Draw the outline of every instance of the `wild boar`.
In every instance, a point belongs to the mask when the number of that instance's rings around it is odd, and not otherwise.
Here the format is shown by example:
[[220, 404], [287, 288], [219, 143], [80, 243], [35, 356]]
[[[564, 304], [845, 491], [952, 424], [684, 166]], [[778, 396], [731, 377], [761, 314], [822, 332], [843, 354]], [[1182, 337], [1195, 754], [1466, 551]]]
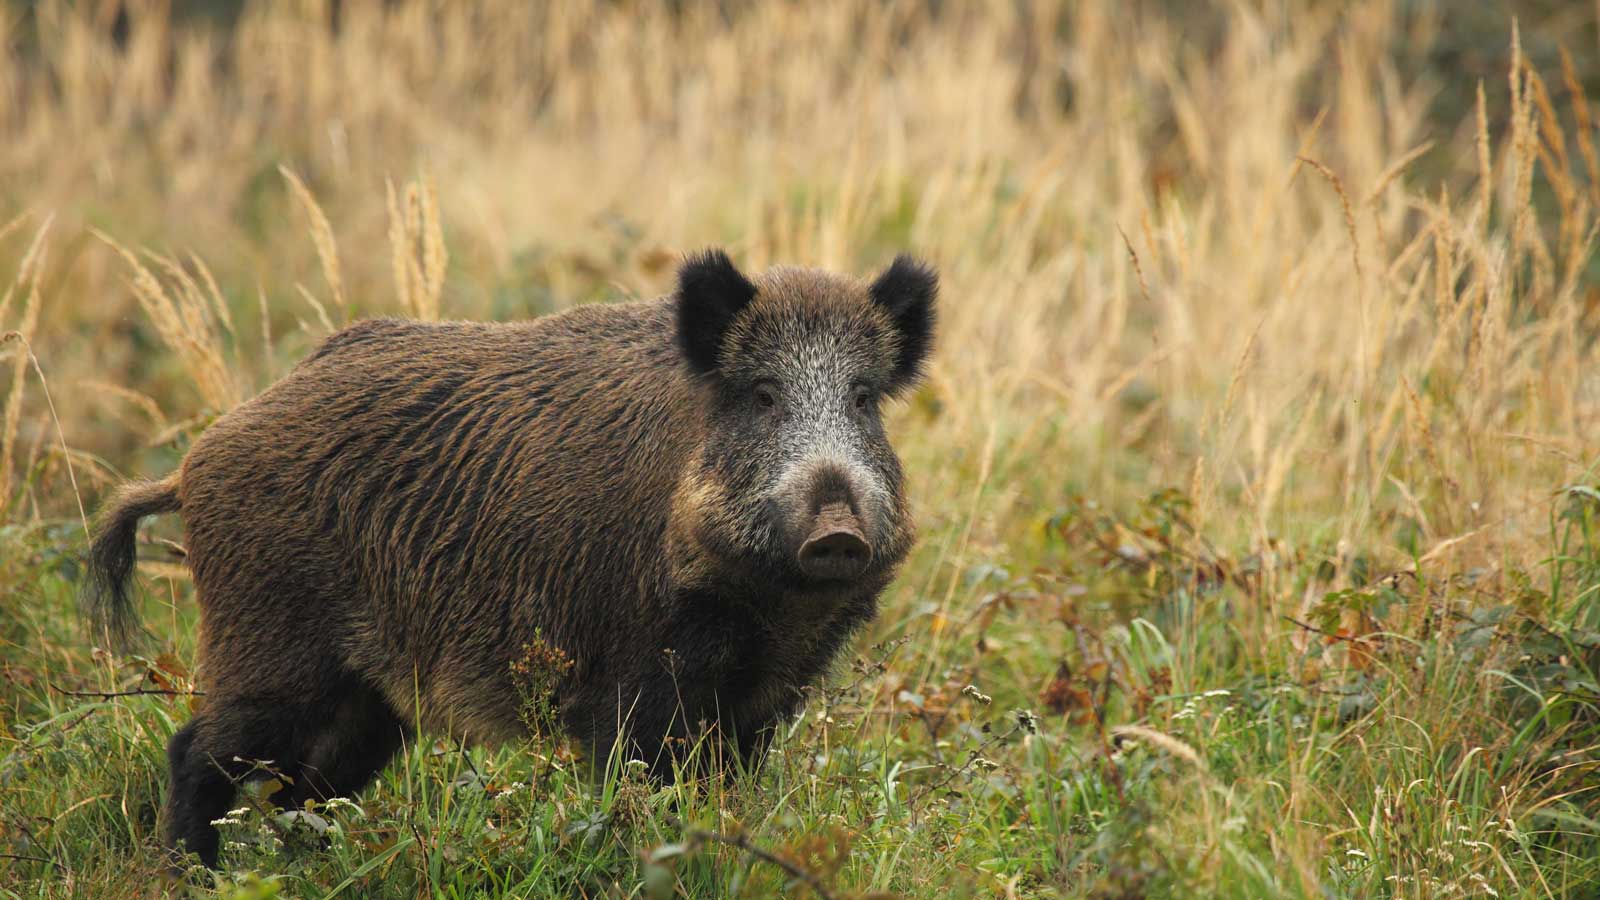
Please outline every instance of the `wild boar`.
[[602, 759], [616, 748], [670, 775], [676, 748], [707, 734], [748, 759], [865, 621], [914, 540], [899, 467], [880, 417], [881, 404], [917, 383], [933, 341], [937, 279], [931, 268], [902, 255], [872, 281], [784, 266], [749, 279], [719, 250], [685, 260], [673, 294], [655, 300], [586, 306], [531, 321], [496, 324], [366, 320], [333, 335], [282, 380], [208, 427], [171, 477], [127, 486], [108, 504], [92, 546], [85, 602], [100, 632], [116, 640], [137, 633], [130, 586], [139, 518], [180, 511], [201, 615], [199, 679], [206, 692], [202, 707], [170, 741], [171, 783], [164, 813], [166, 842], [216, 866], [221, 817], [253, 760], [269, 760], [293, 782], [275, 798], [284, 806], [359, 791], [418, 728], [491, 743], [526, 734], [510, 672], [523, 646], [552, 646], [568, 660], [551, 695], [561, 725]]

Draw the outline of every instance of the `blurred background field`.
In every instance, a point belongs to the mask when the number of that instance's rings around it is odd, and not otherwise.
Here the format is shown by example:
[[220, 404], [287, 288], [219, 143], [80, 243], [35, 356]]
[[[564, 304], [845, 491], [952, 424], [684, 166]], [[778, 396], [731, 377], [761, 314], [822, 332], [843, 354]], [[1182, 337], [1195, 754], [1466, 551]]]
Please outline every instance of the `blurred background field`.
[[141, 550], [155, 649], [134, 658], [99, 651], [73, 615], [85, 516], [118, 478], [165, 474], [208, 422], [273, 381], [334, 327], [365, 315], [508, 319], [667, 290], [681, 253], [718, 243], [750, 270], [785, 261], [869, 274], [908, 248], [943, 274], [940, 345], [928, 384], [892, 417], [923, 537], [872, 629], [758, 774], [734, 785], [652, 791], [620, 770], [598, 792], [573, 779], [558, 740], [470, 753], [443, 743], [415, 747], [357, 802], [286, 819], [251, 804], [227, 825], [233, 870], [212, 887], [231, 896], [860, 896], [1600, 896], [1600, 221], [1600, 3], [1247, 2], [549, 3], [172, 2], [0, 4], [0, 591], [0, 889], [6, 896], [117, 897], [159, 893], [154, 835], [166, 737], [189, 714], [195, 617], [172, 520], [154, 523]]

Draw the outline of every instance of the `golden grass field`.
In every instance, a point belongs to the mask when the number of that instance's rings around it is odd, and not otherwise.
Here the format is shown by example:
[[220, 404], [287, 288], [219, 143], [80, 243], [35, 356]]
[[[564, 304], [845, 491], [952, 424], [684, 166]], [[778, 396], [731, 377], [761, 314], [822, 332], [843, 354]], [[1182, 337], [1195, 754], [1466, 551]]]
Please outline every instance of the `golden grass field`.
[[[120, 897], [178, 889], [235, 896], [866, 896], [1600, 897], [1600, 261], [1600, 96], [1600, 3], [1538, 4], [1498, 17], [1489, 72], [1426, 63], [1456, 11], [1423, 3], [769, 3], [398, 3], [257, 3], [228, 25], [146, 4], [59, 3], [0, 8], [0, 372], [0, 896]], [[192, 685], [194, 607], [164, 519], [142, 547], [147, 621], [164, 644], [149, 658], [104, 653], [71, 614], [85, 519], [118, 479], [165, 474], [209, 421], [269, 384], [334, 328], [367, 315], [513, 320], [583, 303], [666, 293], [681, 253], [720, 244], [749, 270], [784, 261], [867, 274], [909, 249], [941, 270], [941, 324], [930, 380], [892, 418], [922, 536], [874, 626], [755, 781], [706, 794], [649, 791], [619, 772], [601, 795], [539, 765], [548, 745], [461, 754], [418, 746], [307, 847], [264, 809], [243, 816], [229, 874], [203, 886], [160, 885], [154, 814], [164, 783], [162, 744], [196, 698], [82, 694]], [[504, 785], [532, 783], [542, 795], [503, 801]]]

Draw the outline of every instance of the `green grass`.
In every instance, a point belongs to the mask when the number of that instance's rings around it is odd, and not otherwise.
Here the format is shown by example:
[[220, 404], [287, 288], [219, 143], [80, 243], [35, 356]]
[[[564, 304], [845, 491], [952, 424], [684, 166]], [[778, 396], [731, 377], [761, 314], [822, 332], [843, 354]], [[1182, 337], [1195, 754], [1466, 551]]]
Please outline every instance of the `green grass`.
[[[1483, 585], [1464, 572], [1375, 577], [1358, 587], [1323, 583], [1314, 553], [1289, 570], [1288, 592], [1320, 591], [1310, 622], [1241, 627], [1263, 602], [1248, 560], [1235, 560], [1187, 530], [1182, 495], [1165, 491], [1122, 516], [1075, 502], [1037, 532], [1026, 574], [982, 566], [966, 575], [985, 590], [971, 617], [938, 625], [932, 614], [881, 623], [871, 644], [811, 698], [756, 773], [654, 788], [619, 759], [593, 780], [562, 742], [545, 739], [485, 752], [424, 735], [361, 797], [287, 816], [265, 805], [266, 786], [245, 790], [224, 828], [226, 871], [193, 879], [230, 897], [576, 897], [770, 896], [803, 888], [787, 870], [738, 845], [742, 839], [789, 862], [838, 897], [888, 892], [910, 896], [1583, 896], [1600, 883], [1600, 788], [1591, 751], [1600, 740], [1599, 639], [1592, 600], [1600, 586], [1600, 506], [1589, 491], [1573, 489], [1553, 527], [1548, 571]], [[1, 751], [8, 897], [136, 895], [160, 875], [153, 833], [165, 775], [163, 745], [198, 699], [183, 696], [81, 697], [66, 690], [187, 689], [193, 608], [150, 598], [146, 613], [171, 644], [160, 659], [74, 654], [75, 527], [7, 529], [5, 671], [12, 698]], [[1382, 626], [1340, 629], [1354, 615]], [[1029, 680], [1059, 665], [1049, 686]]]

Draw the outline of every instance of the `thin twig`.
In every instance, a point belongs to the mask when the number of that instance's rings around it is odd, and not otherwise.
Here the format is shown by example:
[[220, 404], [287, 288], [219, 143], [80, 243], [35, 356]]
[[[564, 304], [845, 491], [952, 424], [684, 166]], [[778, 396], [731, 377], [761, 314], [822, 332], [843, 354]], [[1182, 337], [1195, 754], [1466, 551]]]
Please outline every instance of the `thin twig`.
[[[0, 858], [4, 858], [48, 863], [53, 867], [65, 870], [70, 874], [70, 870], [52, 855], [45, 857], [21, 854], [0, 853]], [[42, 849], [45, 845], [39, 839], [34, 830], [29, 827], [25, 821], [14, 821], [14, 825], [23, 833], [31, 844]], [[52, 826], [55, 820], [44, 816]]]
[[81, 724], [98, 711], [98, 707], [90, 706], [84, 712], [61, 727], [60, 730], [63, 734]]
[[[943, 755], [937, 748], [939, 734], [948, 721], [955, 707], [955, 703], [949, 703], [935, 715], [928, 713], [925, 709], [917, 711], [916, 718], [921, 721], [929, 733], [929, 737], [935, 746], [934, 753], [943, 765]], [[967, 684], [974, 682], [983, 662], [981, 650], [962, 673], [959, 682]]]
[[760, 860], [780, 868], [797, 880], [806, 884], [822, 900], [834, 900], [834, 896], [823, 883], [820, 877], [801, 866], [770, 851], [753, 842], [742, 833], [730, 835], [715, 831], [702, 829], [690, 829], [688, 835], [692, 843], [714, 842], [737, 848]]
[[89, 697], [105, 699], [130, 696], [150, 695], [161, 696], [185, 696], [204, 697], [206, 692], [197, 690], [183, 690], [140, 688], [122, 691], [94, 691], [72, 690], [62, 688], [52, 683], [48, 683], [51, 690], [63, 695], [78, 697]]
[[435, 886], [428, 864], [428, 857], [431, 851], [418, 826], [413, 822], [409, 826], [417, 845], [421, 850], [421, 858], [419, 862], [419, 867], [432, 894]]
[[1282, 618], [1307, 631], [1321, 635], [1330, 639], [1365, 645], [1372, 642], [1369, 638], [1344, 635], [1330, 632], [1299, 620], [1291, 616], [1285, 615]]
[[910, 636], [902, 636], [884, 642], [873, 648], [885, 651], [878, 659], [866, 664], [860, 676], [849, 684], [836, 689], [822, 691], [824, 701], [836, 706], [832, 698], [848, 696], [863, 685], [866, 681], [887, 671], [887, 663], [898, 652], [899, 648], [910, 641]]
[[920, 810], [919, 804], [923, 798], [946, 787], [958, 778], [971, 771], [977, 761], [984, 758], [983, 754], [993, 747], [1004, 743], [1024, 730], [1024, 726], [1020, 724], [1003, 733], [995, 733], [970, 752], [968, 760], [962, 766], [953, 768], [946, 765], [949, 772], [942, 780], [925, 784], [914, 794], [907, 799], [906, 806], [912, 809], [914, 820]]
[[1147, 302], [1151, 301], [1148, 285], [1139, 259], [1125, 231], [1118, 224], [1116, 228], [1124, 243], [1133, 267], [1141, 293]]

